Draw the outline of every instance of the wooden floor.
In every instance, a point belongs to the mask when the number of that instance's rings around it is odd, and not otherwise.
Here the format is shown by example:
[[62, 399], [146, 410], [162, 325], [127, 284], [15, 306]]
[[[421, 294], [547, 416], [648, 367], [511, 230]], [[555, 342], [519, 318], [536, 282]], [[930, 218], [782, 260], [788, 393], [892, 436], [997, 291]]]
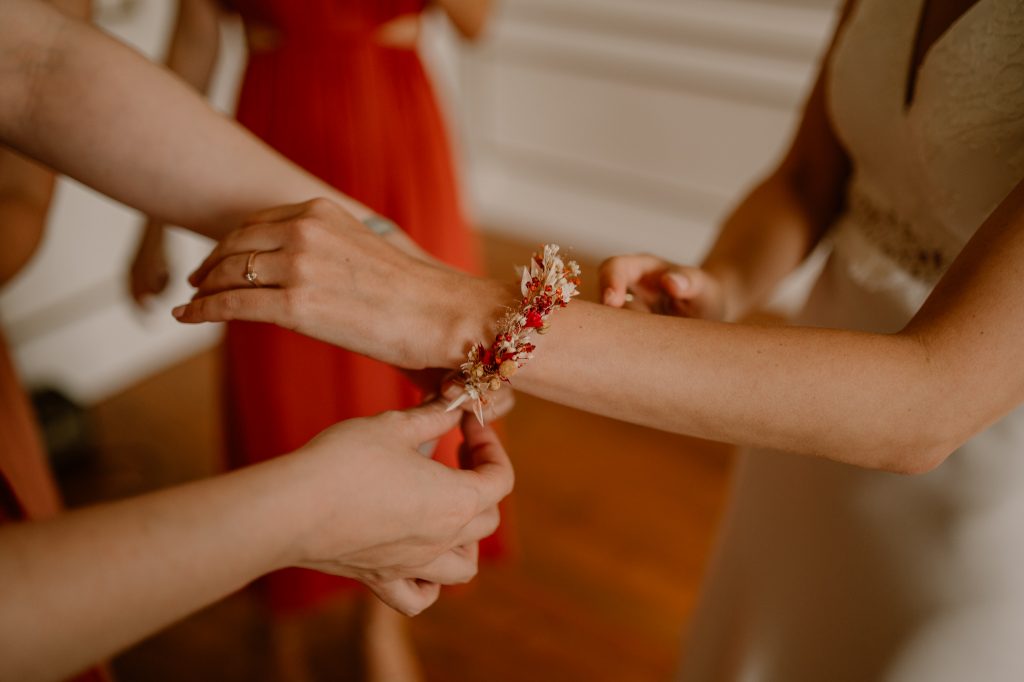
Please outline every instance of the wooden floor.
[[[508, 522], [516, 546], [513, 557], [484, 567], [474, 585], [447, 593], [435, 607], [412, 621], [412, 631], [429, 681], [504, 681], [617, 682], [666, 680], [670, 676], [721, 509], [730, 460], [727, 447], [658, 433], [521, 396], [507, 427], [507, 444], [516, 465], [518, 478]], [[95, 407], [92, 411], [100, 453], [99, 468], [66, 478], [64, 488], [71, 504], [127, 495], [208, 475], [218, 469], [218, 354], [211, 351], [183, 363]], [[126, 652], [113, 663], [122, 682], [175, 680], [272, 681], [266, 616], [254, 595], [243, 591]], [[343, 602], [309, 617], [306, 628], [314, 644], [314, 666], [322, 680], [358, 680], [354, 641], [354, 607]], [[491, 243], [490, 268], [503, 274], [523, 257], [521, 247]]]

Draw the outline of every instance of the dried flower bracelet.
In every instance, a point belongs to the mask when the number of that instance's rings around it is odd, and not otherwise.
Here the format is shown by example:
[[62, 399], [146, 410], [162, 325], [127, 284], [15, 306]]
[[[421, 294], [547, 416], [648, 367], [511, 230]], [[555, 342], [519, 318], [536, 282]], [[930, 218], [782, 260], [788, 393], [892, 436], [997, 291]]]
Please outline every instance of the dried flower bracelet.
[[487, 402], [487, 392], [501, 389], [532, 355], [536, 347], [528, 341], [535, 329], [541, 335], [549, 330], [548, 318], [554, 309], [564, 307], [579, 293], [580, 269], [575, 261], [564, 262], [558, 254], [559, 246], [554, 244], [544, 245], [542, 254], [534, 254], [528, 268], [524, 267], [520, 286], [522, 298], [517, 308], [509, 308], [498, 324], [497, 334], [489, 347], [482, 343], [476, 344], [469, 350], [466, 361], [460, 366], [460, 381], [464, 392], [449, 405], [448, 410], [455, 409], [468, 400], [474, 401], [473, 410], [479, 421], [483, 424], [483, 407]]

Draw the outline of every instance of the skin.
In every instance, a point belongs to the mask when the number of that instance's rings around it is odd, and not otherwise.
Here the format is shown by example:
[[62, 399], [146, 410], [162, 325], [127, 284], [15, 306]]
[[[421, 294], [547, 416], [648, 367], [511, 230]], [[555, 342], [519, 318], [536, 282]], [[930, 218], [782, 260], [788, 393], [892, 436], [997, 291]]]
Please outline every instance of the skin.
[[[103, 36], [92, 27], [62, 15], [37, 0], [13, 0], [0, 8], [0, 72], [6, 85], [0, 92], [0, 138], [15, 150], [64, 172], [105, 194], [140, 209], [160, 221], [176, 224], [218, 240], [253, 212], [270, 205], [326, 196], [344, 208], [352, 225], [374, 213], [284, 159], [259, 140], [212, 109], [180, 79], [156, 67], [133, 50]], [[387, 241], [420, 257], [427, 257], [399, 230], [387, 234]], [[112, 128], [120, 133], [114, 138], [107, 133]], [[95, 73], [105, 73], [105, 79], [95, 79]], [[124, 168], [134, 169], [130, 175], [120, 171]], [[148, 154], [137, 154], [141, 146]]]
[[[54, 176], [47, 168], [11, 150], [0, 147], [0, 242], [5, 246], [0, 255], [0, 286], [4, 285], [22, 269], [39, 247], [43, 237], [46, 219], [54, 187]], [[51, 0], [50, 4], [71, 16], [83, 19], [89, 18], [90, 2], [80, 0]]]
[[[463, 583], [476, 572], [476, 541], [493, 531], [498, 521], [496, 502], [511, 489], [511, 466], [492, 431], [435, 403], [418, 409], [347, 422], [330, 428], [296, 453], [222, 476], [118, 502], [75, 511], [44, 522], [12, 524], [0, 528], [0, 579], [7, 588], [0, 614], [0, 678], [25, 681], [61, 679], [232, 592], [264, 573], [290, 565], [356, 578], [371, 587], [382, 599], [412, 616], [437, 599], [439, 584]], [[472, 470], [454, 470], [426, 458], [415, 449], [454, 427], [462, 417]]]
[[[927, 473], [969, 438], [1024, 402], [1024, 363], [1020, 363], [1020, 330], [1024, 324], [1024, 292], [1005, 283], [1019, 281], [1024, 264], [1024, 184], [1018, 184], [978, 230], [910, 323], [894, 334], [875, 334], [836, 329], [766, 327], [715, 320], [737, 318], [762, 299], [805, 257], [837, 214], [849, 167], [825, 116], [820, 76], [790, 150], [778, 168], [734, 210], [702, 268], [686, 268], [648, 257], [614, 260], [602, 267], [605, 307], [577, 301], [553, 317], [551, 333], [536, 338], [537, 353], [512, 380], [516, 389], [586, 410], [665, 430], [741, 444], [789, 451], [900, 473]], [[400, 262], [407, 259], [370, 248], [354, 235], [334, 230], [328, 217], [309, 210], [291, 222], [304, 225], [305, 233], [270, 224], [244, 228], [218, 246], [194, 278], [201, 298], [174, 311], [182, 322], [250, 318], [274, 322], [404, 366], [457, 366], [471, 343], [492, 336], [491, 321], [518, 295], [503, 285]], [[260, 256], [275, 290], [238, 291], [237, 255], [255, 246], [275, 252]], [[693, 305], [705, 319], [654, 316], [621, 309], [627, 288], [647, 288], [639, 303], [649, 309], [664, 293], [664, 306]], [[689, 275], [681, 288], [665, 294], [662, 276]], [[373, 305], [339, 306], [360, 297]], [[338, 258], [345, 259], [344, 277], [338, 275]], [[692, 285], [696, 293], [688, 299], [681, 293]]]
[[[468, 581], [476, 569], [476, 541], [492, 532], [497, 522], [496, 502], [512, 488], [512, 469], [493, 432], [436, 405], [349, 422], [330, 428], [294, 454], [227, 475], [39, 522], [0, 527], [0, 580], [7, 588], [0, 612], [0, 679], [57, 680], [115, 652], [272, 569], [300, 565], [365, 581], [382, 600], [404, 613], [415, 614], [437, 599], [438, 584]], [[0, 141], [144, 210], [210, 235], [224, 233], [254, 207], [292, 195], [315, 194], [325, 187], [204, 106], [186, 86], [96, 30], [34, 0], [11, 0], [0, 6]], [[462, 419], [471, 470], [451, 470], [420, 455], [420, 447], [452, 429]], [[44, 211], [45, 196], [24, 190], [44, 183], [29, 182], [6, 194]], [[369, 236], [349, 210], [332, 200], [336, 222]], [[139, 124], [149, 114], [167, 126]], [[374, 238], [391, 251], [406, 245]], [[350, 210], [360, 206], [333, 195]]]

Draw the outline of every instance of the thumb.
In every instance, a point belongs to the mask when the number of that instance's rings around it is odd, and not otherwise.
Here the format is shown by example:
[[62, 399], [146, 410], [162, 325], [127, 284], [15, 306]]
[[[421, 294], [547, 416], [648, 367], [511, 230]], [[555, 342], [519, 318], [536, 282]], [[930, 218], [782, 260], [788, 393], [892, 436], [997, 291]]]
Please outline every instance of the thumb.
[[480, 425], [473, 415], [464, 412], [462, 419], [462, 429], [465, 440], [460, 458], [466, 469], [464, 475], [475, 476], [479, 497], [479, 507], [481, 511], [494, 505], [510, 493], [514, 485], [514, 472], [511, 461], [493, 428]]
[[453, 429], [458, 425], [462, 412], [457, 410], [447, 411], [447, 404], [442, 400], [435, 400], [417, 407], [405, 410], [399, 413], [403, 416], [405, 426], [403, 436], [409, 444], [415, 447], [428, 442], [436, 440]]
[[704, 279], [702, 271], [697, 268], [674, 268], [662, 274], [660, 280], [661, 286], [670, 297], [678, 299], [692, 299], [699, 296], [704, 287]]

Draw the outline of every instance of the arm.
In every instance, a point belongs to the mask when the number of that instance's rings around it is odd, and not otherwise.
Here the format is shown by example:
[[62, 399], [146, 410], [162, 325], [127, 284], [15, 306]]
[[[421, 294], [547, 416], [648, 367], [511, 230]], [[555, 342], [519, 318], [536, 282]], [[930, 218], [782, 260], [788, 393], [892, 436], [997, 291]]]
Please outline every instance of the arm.
[[[770, 296], [782, 279], [802, 263], [841, 211], [851, 163], [830, 125], [826, 111], [825, 73], [822, 68], [813, 87], [792, 144], [779, 166], [754, 188], [727, 217], [712, 248], [700, 268], [679, 266], [654, 256], [638, 255], [613, 258], [602, 265], [601, 274], [604, 302], [609, 305], [673, 313], [689, 317], [738, 320]], [[853, 8], [853, 2], [847, 2], [838, 18], [837, 34]], [[636, 295], [636, 302], [626, 305], [627, 289]], [[827, 63], [834, 44], [834, 38], [821, 63]]]
[[220, 43], [220, 17], [218, 8], [214, 0], [179, 0], [177, 18], [166, 61], [167, 67], [200, 93], [206, 93], [217, 61]]
[[451, 22], [463, 37], [470, 40], [475, 40], [481, 37], [492, 10], [492, 0], [434, 0], [434, 4], [443, 10]]
[[[269, 204], [305, 200], [313, 196], [329, 196], [360, 221], [373, 212], [291, 164], [246, 131], [209, 108], [201, 98], [178, 79], [150, 63], [135, 52], [82, 23], [65, 17], [37, 0], [12, 0], [0, 4], [0, 73], [5, 83], [0, 92], [0, 140], [87, 184], [162, 221], [181, 225], [218, 239], [237, 224], [241, 217]], [[404, 248], [411, 244], [402, 232], [394, 232], [388, 238]]]
[[[42, 239], [54, 186], [54, 174], [44, 167], [8, 149], [0, 147], [0, 243], [3, 247], [0, 257], [0, 287], [7, 282], [22, 269], [37, 249]], [[51, 4], [72, 16], [84, 19], [89, 16], [90, 6], [88, 0], [49, 0]]]
[[[935, 466], [964, 441], [1024, 401], [1024, 364], [1019, 362], [1019, 330], [1024, 324], [1024, 293], [1005, 284], [1019, 280], [1024, 259], [1024, 187], [1018, 186], [983, 224], [910, 324], [898, 333], [887, 335], [828, 329], [780, 328], [650, 316], [577, 302], [554, 317], [551, 333], [537, 339], [538, 353], [513, 379], [516, 388], [557, 402], [657, 428], [714, 439], [829, 458], [861, 466], [905, 472], [924, 472]], [[175, 311], [183, 322], [247, 318], [274, 322], [402, 366], [458, 366], [470, 344], [491, 338], [493, 321], [517, 295], [503, 285], [403, 263], [403, 257], [333, 231], [323, 215], [305, 214], [302, 233], [287, 225], [243, 229], [219, 246], [195, 276], [201, 298]], [[755, 212], [742, 208], [733, 215], [707, 266], [719, 263], [738, 310], [756, 300], [807, 252], [838, 203], [836, 182], [845, 175], [845, 160], [833, 150], [821, 178], [790, 159], [755, 201], [772, 208], [773, 220], [762, 222]], [[256, 242], [282, 249], [263, 262], [279, 277], [277, 290], [225, 290], [239, 287], [240, 258]], [[762, 229], [782, 240], [782, 256], [760, 259], [743, 256], [750, 246], [735, 236], [747, 231], [756, 244]], [[825, 130], [817, 123], [800, 131], [805, 140], [823, 137]], [[346, 278], [337, 277], [340, 253], [346, 260]], [[806, 189], [816, 186], [825, 195], [816, 200]], [[351, 263], [374, 263], [354, 273]], [[811, 100], [822, 101], [820, 85]]]
[[436, 405], [346, 422], [328, 430], [295, 454], [218, 477], [119, 502], [76, 511], [45, 522], [17, 524], [0, 528], [0, 583], [6, 588], [0, 608], [0, 678], [27, 681], [60, 679], [131, 644], [162, 627], [238, 589], [265, 572], [287, 566], [301, 566], [357, 578], [371, 586], [381, 597], [411, 614], [429, 605], [437, 597], [438, 583], [466, 582], [476, 571], [475, 541], [493, 531], [497, 523], [496, 501], [511, 488], [511, 466], [492, 432], [467, 419], [464, 428], [473, 469], [462, 471], [448, 468], [418, 454], [415, 444], [434, 439], [454, 426], [459, 419]]
[[[514, 388], [578, 408], [653, 427], [713, 439], [821, 456], [861, 466], [904, 472], [924, 472], [940, 463], [951, 451], [1024, 400], [1024, 363], [1020, 363], [1020, 329], [1024, 327], [1024, 291], [1006, 284], [1020, 280], [1024, 255], [1024, 183], [1020, 184], [981, 226], [911, 323], [899, 333], [884, 335], [832, 329], [764, 327], [647, 315], [577, 301], [554, 317], [551, 332], [537, 339], [537, 355], [514, 378]], [[379, 242], [331, 228], [330, 216], [315, 211], [278, 224], [261, 224], [242, 229], [221, 243], [196, 275], [201, 298], [174, 311], [185, 322], [245, 319], [273, 322], [404, 367], [458, 366], [470, 344], [492, 337], [493, 321], [519, 295], [500, 283], [472, 278], [415, 261]], [[277, 248], [259, 257], [274, 289], [239, 289], [243, 255], [253, 248]]]

